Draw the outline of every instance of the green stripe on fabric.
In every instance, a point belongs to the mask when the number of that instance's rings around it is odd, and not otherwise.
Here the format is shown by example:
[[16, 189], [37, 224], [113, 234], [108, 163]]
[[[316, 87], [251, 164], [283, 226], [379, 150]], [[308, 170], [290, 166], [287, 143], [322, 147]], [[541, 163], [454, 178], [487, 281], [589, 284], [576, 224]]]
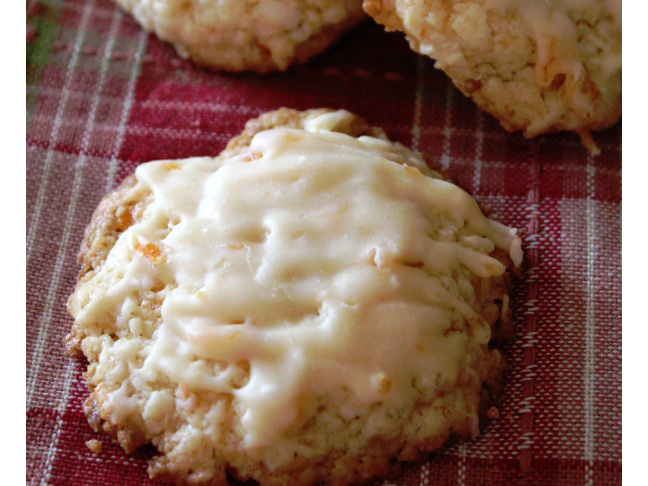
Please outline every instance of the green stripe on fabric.
[[62, 7], [61, 3], [55, 3], [43, 2], [45, 8], [42, 13], [28, 20], [28, 23], [36, 28], [36, 39], [32, 44], [27, 44], [26, 55], [27, 76], [26, 74], [27, 85], [33, 87], [27, 91], [27, 118], [26, 122], [28, 127], [33, 108], [34, 102], [38, 94], [38, 89], [44, 69], [49, 59], [55, 39], [59, 29], [59, 20]]

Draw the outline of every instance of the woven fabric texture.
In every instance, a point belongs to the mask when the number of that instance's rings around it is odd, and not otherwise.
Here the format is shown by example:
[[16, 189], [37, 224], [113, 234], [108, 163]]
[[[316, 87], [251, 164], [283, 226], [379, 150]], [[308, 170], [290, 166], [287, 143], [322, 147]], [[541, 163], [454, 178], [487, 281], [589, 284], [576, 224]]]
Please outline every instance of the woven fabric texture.
[[[345, 108], [384, 128], [392, 138], [423, 152], [432, 166], [446, 168], [452, 179], [493, 209], [504, 223], [522, 230], [525, 252], [524, 272], [514, 291], [517, 336], [501, 345], [508, 362], [508, 377], [499, 417], [491, 422], [476, 441], [444, 448], [422, 464], [407, 466], [394, 484], [539, 484], [608, 485], [621, 481], [621, 125], [593, 136], [603, 152], [592, 158], [572, 134], [544, 136], [531, 141], [502, 130], [496, 121], [462, 96], [429, 59], [413, 54], [400, 34], [388, 34], [370, 21], [348, 35], [328, 52], [285, 73], [262, 76], [217, 74], [201, 70], [176, 56], [174, 50], [147, 33], [109, 0], [48, 1], [27, 20], [38, 32], [27, 50], [27, 340], [26, 345], [27, 483], [32, 485], [149, 484], [145, 463], [154, 451], [145, 447], [129, 457], [106, 437], [90, 431], [81, 408], [88, 391], [80, 375], [85, 364], [65, 357], [63, 342], [71, 323], [64, 306], [74, 286], [78, 269], [75, 259], [83, 231], [101, 197], [141, 163], [155, 159], [217, 154], [248, 119], [281, 106], [303, 109], [318, 107]], [[96, 456], [84, 444], [89, 439], [103, 440], [103, 452]]]

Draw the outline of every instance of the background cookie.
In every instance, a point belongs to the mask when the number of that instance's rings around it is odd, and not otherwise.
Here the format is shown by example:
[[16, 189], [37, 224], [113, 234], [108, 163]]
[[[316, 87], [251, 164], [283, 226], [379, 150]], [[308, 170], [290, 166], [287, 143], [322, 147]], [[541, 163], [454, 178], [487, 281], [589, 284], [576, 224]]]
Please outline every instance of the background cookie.
[[361, 0], [227, 0], [223, 1], [177, 0], [114, 0], [134, 16], [143, 27], [174, 46], [180, 55], [207, 67], [231, 71], [251, 70], [261, 72], [284, 70], [293, 63], [304, 62], [327, 48], [347, 30], [361, 21], [365, 17], [361, 7]]
[[484, 217], [473, 198], [426, 167], [422, 158], [348, 112], [324, 110], [297, 111], [282, 109], [251, 121], [219, 157], [145, 163], [100, 204], [87, 230], [79, 258], [83, 268], [67, 309], [76, 319], [67, 342], [71, 354], [83, 353], [90, 363], [85, 376], [91, 392], [85, 407], [91, 426], [109, 432], [128, 452], [149, 441], [160, 451], [148, 470], [153, 477], [199, 484], [224, 482], [228, 473], [240, 479], [254, 478], [264, 484], [345, 484], [383, 475], [395, 467], [395, 460], [412, 460], [441, 446], [449, 437], [474, 438], [491, 393], [498, 389], [502, 365], [500, 354], [488, 346], [494, 328], [510, 323], [509, 270], [521, 261], [520, 241], [513, 230]]
[[504, 128], [510, 131], [523, 130], [525, 136], [530, 137], [549, 132], [568, 130], [579, 133], [588, 147], [595, 150], [588, 131], [603, 129], [615, 123], [621, 114], [621, 0], [599, 0], [584, 2], [561, 0], [549, 2], [518, 0], [510, 1], [386, 0], [364, 0], [365, 11], [389, 30], [403, 31], [413, 49], [434, 59], [436, 67], [445, 71], [461, 91], [498, 119]]

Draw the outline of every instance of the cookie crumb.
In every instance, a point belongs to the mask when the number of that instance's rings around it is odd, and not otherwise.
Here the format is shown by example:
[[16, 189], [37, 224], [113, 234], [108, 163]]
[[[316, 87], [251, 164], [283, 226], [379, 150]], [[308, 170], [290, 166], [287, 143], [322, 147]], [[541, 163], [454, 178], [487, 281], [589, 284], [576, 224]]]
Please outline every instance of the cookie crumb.
[[490, 407], [486, 413], [487, 418], [492, 419], [496, 419], [500, 417], [499, 410], [495, 407]]
[[601, 151], [599, 147], [598, 147], [593, 139], [589, 130], [584, 130], [579, 133], [582, 145], [589, 151], [592, 156], [600, 155]]
[[85, 445], [95, 454], [100, 454], [102, 451], [102, 442], [98, 440], [94, 439], [92, 439], [87, 441], [86, 440]]

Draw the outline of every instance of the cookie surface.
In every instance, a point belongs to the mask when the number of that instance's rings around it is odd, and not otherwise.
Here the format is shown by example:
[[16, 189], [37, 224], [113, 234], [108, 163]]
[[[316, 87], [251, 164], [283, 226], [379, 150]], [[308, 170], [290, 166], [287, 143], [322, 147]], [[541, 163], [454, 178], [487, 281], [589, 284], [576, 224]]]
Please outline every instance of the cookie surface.
[[398, 30], [405, 33], [412, 49], [436, 60], [435, 66], [445, 71], [460, 90], [498, 119], [504, 128], [510, 131], [522, 130], [527, 137], [562, 130], [576, 131], [589, 143], [589, 131], [609, 127], [617, 121], [621, 113], [621, 0], [554, 0], [546, 2], [531, 0], [479, 0], [469, 1], [429, 0], [364, 0], [365, 11], [389, 30]]
[[189, 58], [199, 64], [210, 68], [235, 72], [248, 70], [263, 72], [287, 69], [291, 64], [305, 61], [326, 49], [350, 28], [361, 22], [365, 16], [361, 7], [362, 0], [198, 0], [115, 0], [147, 30], [155, 33], [159, 38], [172, 44], [182, 58]]
[[262, 484], [353, 484], [389, 473], [399, 460], [412, 460], [443, 445], [449, 437], [470, 438], [479, 433], [479, 418], [500, 378], [502, 358], [489, 344], [494, 329], [509, 322], [508, 282], [510, 270], [522, 261], [520, 242], [514, 231], [484, 216], [473, 198], [429, 169], [419, 156], [346, 111], [281, 109], [248, 122], [242, 135], [232, 140], [221, 156], [146, 163], [100, 204], [86, 233], [79, 258], [83, 269], [67, 308], [75, 320], [67, 342], [70, 354], [83, 353], [90, 362], [85, 376], [91, 393], [85, 408], [91, 425], [112, 435], [127, 452], [149, 441], [160, 451], [148, 468], [152, 477], [191, 484], [225, 484], [228, 477], [259, 480]]

